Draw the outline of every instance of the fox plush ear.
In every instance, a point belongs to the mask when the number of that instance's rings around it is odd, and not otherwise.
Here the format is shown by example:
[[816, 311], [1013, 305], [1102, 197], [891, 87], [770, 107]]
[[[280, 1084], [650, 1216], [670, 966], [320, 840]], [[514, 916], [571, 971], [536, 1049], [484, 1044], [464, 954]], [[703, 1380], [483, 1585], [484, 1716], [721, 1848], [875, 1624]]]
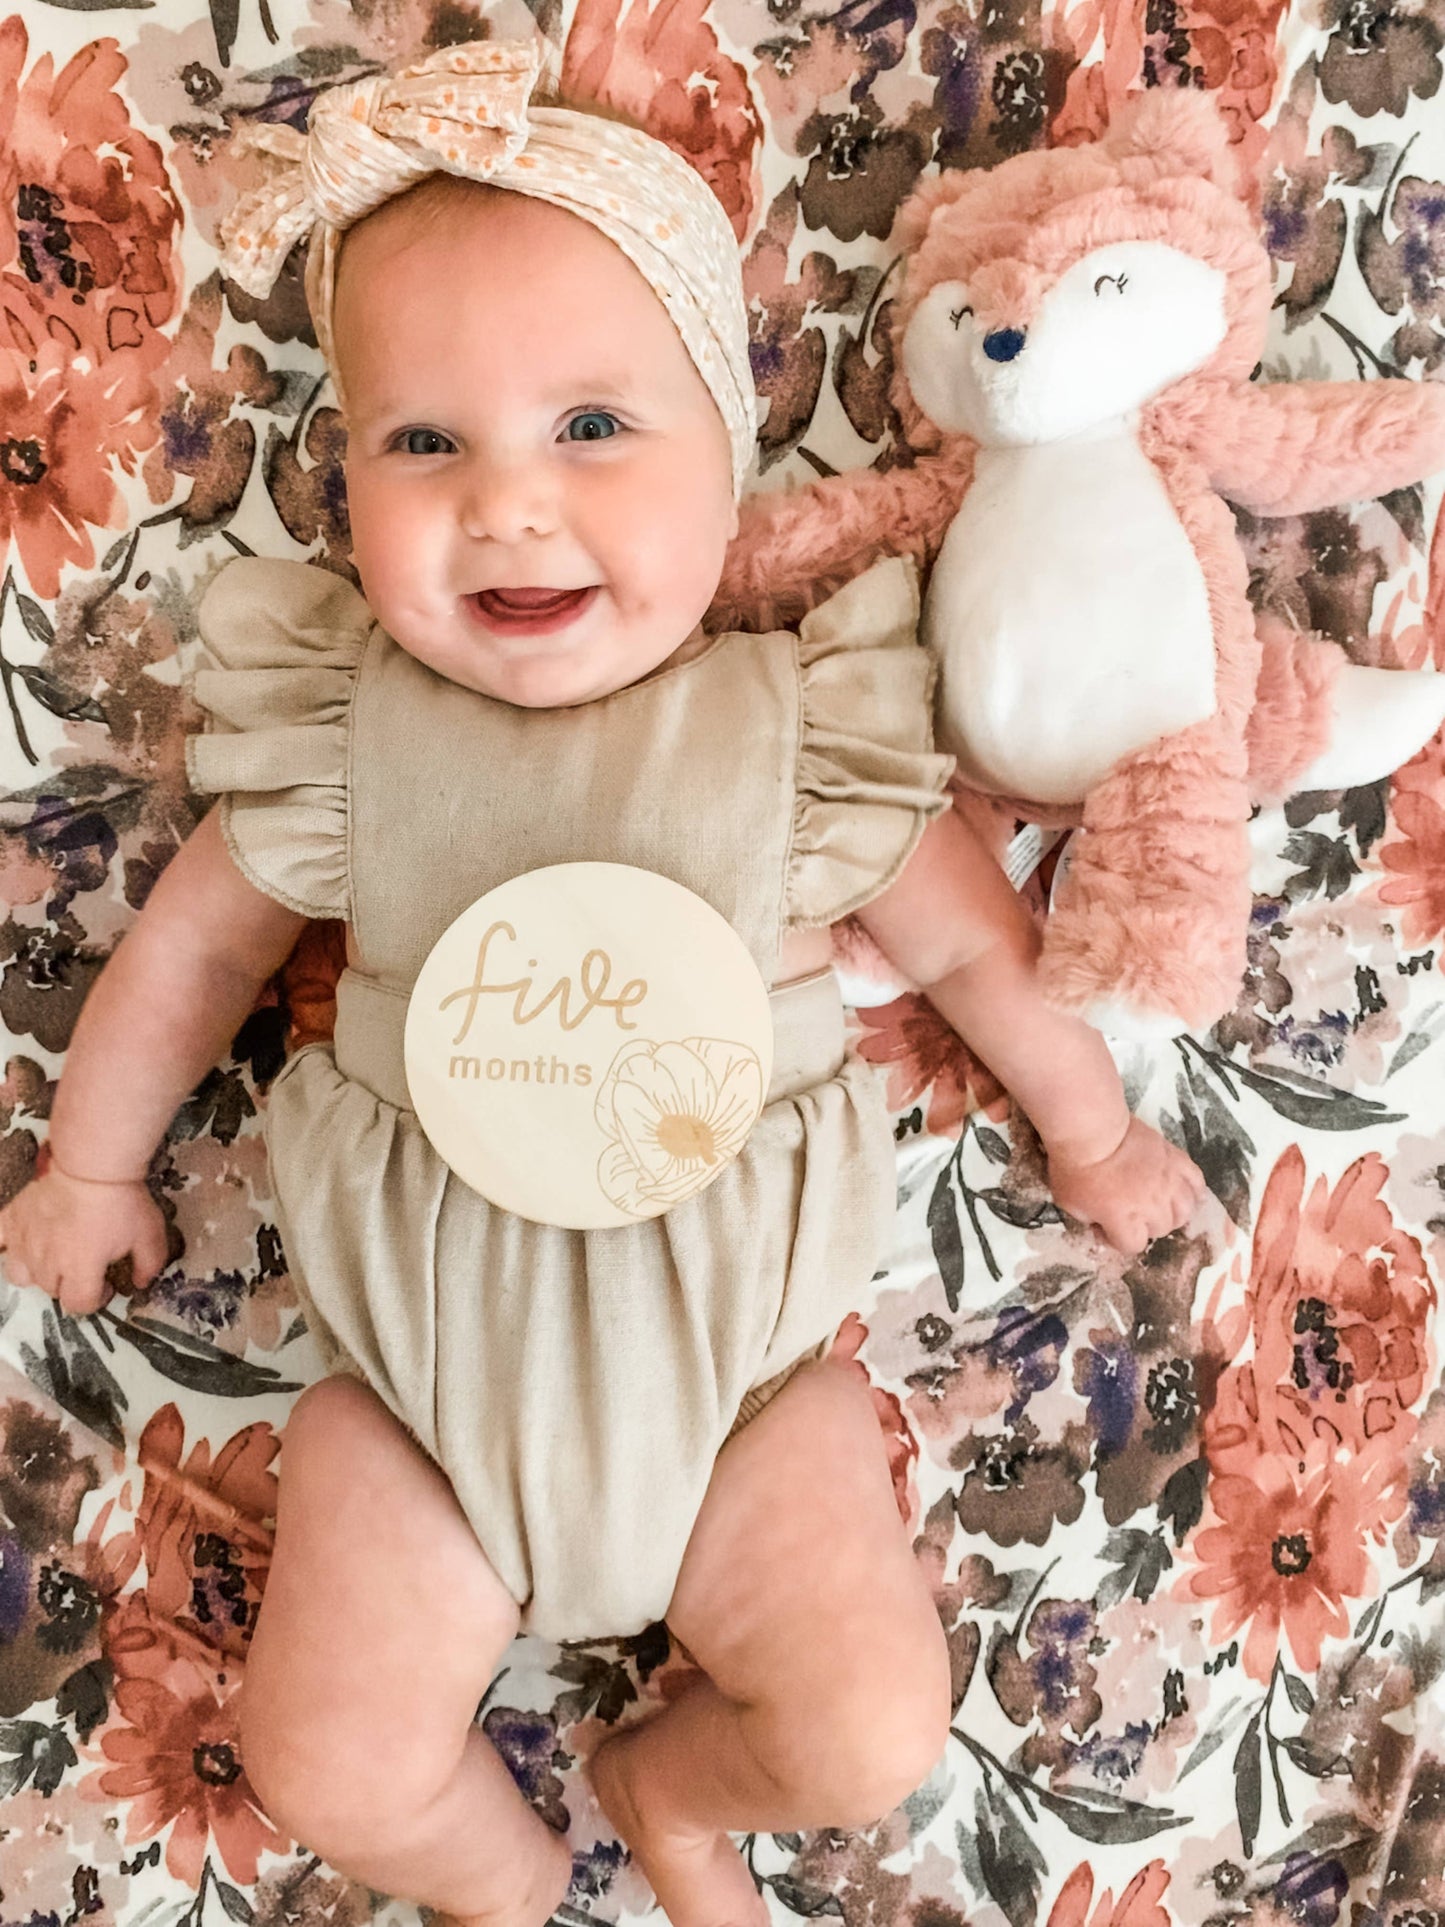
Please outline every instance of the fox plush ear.
[[921, 180], [899, 208], [890, 235], [891, 247], [911, 254], [921, 244], [937, 211], [976, 190], [979, 176], [967, 170], [948, 170]]
[[1155, 88], [1129, 97], [1115, 112], [1101, 145], [1120, 160], [1133, 158], [1154, 162], [1159, 177], [1199, 175], [1237, 198], [1246, 198], [1250, 189], [1230, 141], [1227, 123], [1209, 95], [1195, 88]]

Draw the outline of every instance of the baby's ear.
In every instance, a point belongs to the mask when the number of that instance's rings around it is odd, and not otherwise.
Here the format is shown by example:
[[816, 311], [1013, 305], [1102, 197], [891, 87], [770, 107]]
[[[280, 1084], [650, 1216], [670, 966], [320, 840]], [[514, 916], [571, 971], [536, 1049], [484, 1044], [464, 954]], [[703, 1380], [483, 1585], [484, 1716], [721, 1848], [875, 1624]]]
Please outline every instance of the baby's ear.
[[1200, 176], [1232, 195], [1244, 199], [1250, 188], [1230, 140], [1228, 123], [1210, 95], [1196, 88], [1156, 88], [1128, 97], [1116, 110], [1100, 145], [1120, 160], [1134, 159], [1154, 162], [1157, 177]]

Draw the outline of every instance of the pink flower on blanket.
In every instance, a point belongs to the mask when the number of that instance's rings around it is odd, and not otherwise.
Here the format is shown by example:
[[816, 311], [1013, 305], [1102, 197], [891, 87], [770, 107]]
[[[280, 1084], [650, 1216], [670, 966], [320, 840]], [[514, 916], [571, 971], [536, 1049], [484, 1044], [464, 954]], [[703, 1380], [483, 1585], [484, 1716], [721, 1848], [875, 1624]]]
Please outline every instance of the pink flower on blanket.
[[857, 1051], [865, 1060], [888, 1068], [887, 1098], [891, 1109], [900, 1113], [926, 1096], [925, 1126], [931, 1135], [957, 1138], [967, 1115], [980, 1108], [1002, 1116], [1007, 1100], [1000, 1084], [924, 997], [913, 993], [881, 1007], [858, 1010]]
[[1216, 1601], [1212, 1638], [1220, 1644], [1248, 1623], [1242, 1665], [1256, 1680], [1268, 1679], [1283, 1637], [1306, 1672], [1318, 1669], [1324, 1639], [1349, 1632], [1347, 1602], [1376, 1590], [1376, 1563], [1368, 1541], [1380, 1542], [1410, 1504], [1406, 1452], [1418, 1426], [1414, 1411], [1431, 1371], [1429, 1331], [1437, 1297], [1416, 1239], [1397, 1228], [1381, 1192], [1388, 1170], [1375, 1152], [1357, 1159], [1333, 1187], [1322, 1177], [1305, 1194], [1306, 1168], [1299, 1147], [1289, 1147], [1273, 1171], [1258, 1213], [1250, 1288], [1242, 1312], [1217, 1330], [1225, 1363], [1205, 1425], [1209, 1513], [1190, 1543], [1197, 1569], [1182, 1583], [1183, 1596]]
[[93, 40], [56, 74], [53, 55], [45, 53], [22, 79], [29, 43], [24, 23], [13, 17], [0, 23], [0, 334], [9, 349], [0, 397], [0, 547], [13, 540], [35, 594], [53, 599], [64, 562], [88, 566], [95, 558], [89, 528], [114, 525], [122, 507], [111, 464], [133, 473], [136, 455], [157, 440], [154, 369], [169, 349], [160, 330], [173, 315], [178, 290], [172, 240], [181, 217], [157, 146], [131, 126], [125, 104], [114, 89], [127, 67], [114, 39]]
[[727, 213], [740, 242], [750, 230], [757, 196], [757, 153], [763, 132], [743, 67], [722, 52], [701, 0], [620, 6], [617, 0], [580, 0], [563, 53], [562, 92], [566, 99], [593, 101], [624, 112], [687, 161], [704, 177]]
[[258, 1420], [240, 1429], [217, 1450], [203, 1437], [183, 1456], [185, 1427], [176, 1406], [168, 1403], [153, 1416], [140, 1437], [138, 1455], [146, 1476], [137, 1516], [148, 1573], [147, 1595], [151, 1612], [238, 1658], [249, 1639], [270, 1564], [271, 1534], [268, 1522], [275, 1509], [276, 1477], [271, 1468], [280, 1444], [271, 1422]]
[[1094, 1873], [1087, 1861], [1076, 1866], [1064, 1881], [1048, 1918], [1047, 1927], [1169, 1927], [1171, 1915], [1160, 1903], [1171, 1878], [1161, 1858], [1152, 1860], [1124, 1886], [1116, 1902], [1111, 1888], [1105, 1888], [1095, 1897]]
[[1418, 948], [1445, 942], [1445, 737], [1438, 737], [1396, 775], [1391, 797], [1392, 835], [1379, 852], [1381, 864], [1392, 873], [1378, 890], [1382, 903], [1403, 908], [1402, 933], [1407, 943]]
[[109, 1728], [101, 1746], [110, 1767], [93, 1778], [97, 1798], [129, 1801], [126, 1836], [132, 1844], [171, 1827], [164, 1855], [169, 1872], [195, 1890], [200, 1884], [208, 1841], [212, 1837], [233, 1880], [254, 1884], [262, 1851], [284, 1851], [288, 1844], [261, 1812], [241, 1764], [235, 1691], [224, 1697], [201, 1669], [191, 1665], [187, 1682], [178, 1685], [146, 1677], [124, 1677], [116, 1683], [114, 1704], [122, 1722]]

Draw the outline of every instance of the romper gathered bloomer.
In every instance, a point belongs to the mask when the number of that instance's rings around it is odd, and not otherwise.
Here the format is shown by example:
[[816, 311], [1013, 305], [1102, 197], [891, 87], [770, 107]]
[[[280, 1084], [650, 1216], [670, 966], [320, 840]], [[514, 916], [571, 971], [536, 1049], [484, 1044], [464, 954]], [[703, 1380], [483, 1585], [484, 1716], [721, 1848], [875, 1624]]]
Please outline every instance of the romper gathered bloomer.
[[572, 709], [518, 709], [448, 681], [396, 645], [349, 582], [305, 564], [244, 558], [220, 572], [199, 612], [204, 652], [191, 686], [209, 721], [186, 745], [192, 786], [221, 793], [221, 824], [231, 856], [254, 887], [299, 914], [349, 923], [353, 962], [338, 981], [335, 1038], [293, 1054], [271, 1086], [264, 1124], [283, 1246], [328, 1364], [367, 1383], [448, 1478], [488, 1560], [521, 1608], [524, 1628], [555, 1639], [630, 1634], [664, 1615], [719, 1449], [774, 1381], [823, 1345], [862, 1295], [883, 1254], [896, 1196], [892, 1134], [878, 1073], [846, 1052], [841, 1000], [832, 971], [771, 991], [776, 1059], [766, 1107], [740, 1154], [709, 1187], [654, 1220], [586, 1232], [533, 1223], [493, 1206], [452, 1172], [422, 1131], [409, 1096], [401, 1046], [409, 992], [436, 939], [473, 900], [513, 877], [554, 863], [594, 861], [632, 864], [682, 883], [728, 919], [771, 986], [786, 932], [828, 925], [876, 897], [898, 874], [945, 797], [952, 760], [932, 751], [932, 663], [917, 642], [917, 573], [903, 560], [878, 564], [806, 617], [797, 634], [725, 634], [646, 680]]

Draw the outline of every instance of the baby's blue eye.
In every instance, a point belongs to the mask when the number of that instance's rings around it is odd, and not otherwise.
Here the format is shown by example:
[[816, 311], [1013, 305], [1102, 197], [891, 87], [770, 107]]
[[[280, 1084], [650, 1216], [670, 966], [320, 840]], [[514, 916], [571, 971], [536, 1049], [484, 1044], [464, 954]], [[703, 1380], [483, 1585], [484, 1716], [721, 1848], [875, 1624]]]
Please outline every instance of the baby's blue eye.
[[594, 441], [608, 438], [617, 433], [619, 425], [615, 418], [603, 411], [593, 410], [579, 414], [568, 423], [565, 433], [567, 439], [575, 441]]
[[400, 444], [409, 455], [428, 456], [447, 452], [452, 448], [448, 438], [438, 432], [427, 429], [417, 428], [405, 432]]

